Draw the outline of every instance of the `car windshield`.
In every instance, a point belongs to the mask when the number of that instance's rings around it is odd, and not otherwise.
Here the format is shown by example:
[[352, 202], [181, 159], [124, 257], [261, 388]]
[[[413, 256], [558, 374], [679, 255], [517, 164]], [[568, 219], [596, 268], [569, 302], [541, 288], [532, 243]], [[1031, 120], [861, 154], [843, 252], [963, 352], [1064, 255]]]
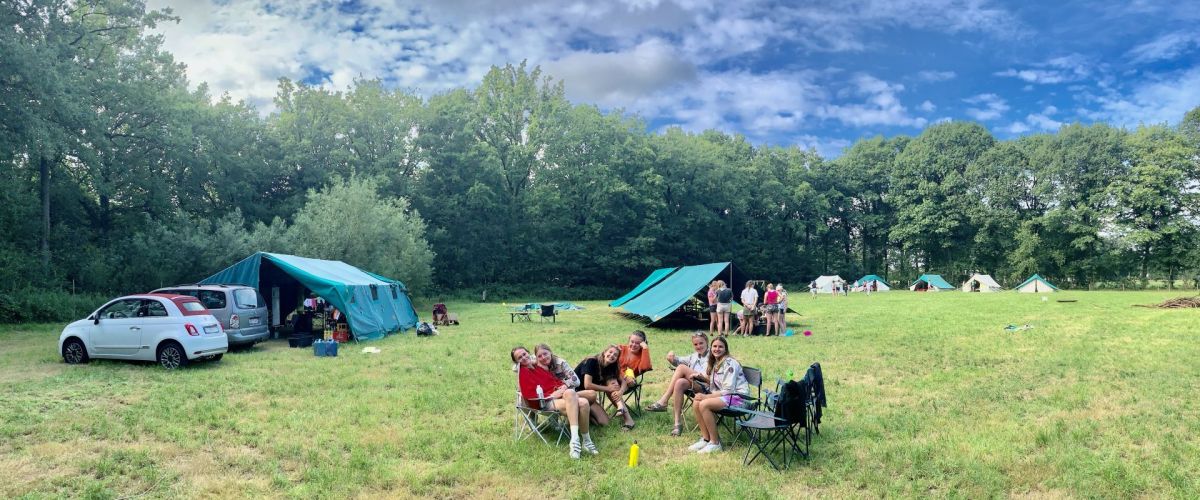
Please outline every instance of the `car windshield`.
[[233, 291], [234, 301], [240, 309], [251, 309], [258, 308], [260, 303], [259, 296], [256, 290], [248, 288], [238, 289]]

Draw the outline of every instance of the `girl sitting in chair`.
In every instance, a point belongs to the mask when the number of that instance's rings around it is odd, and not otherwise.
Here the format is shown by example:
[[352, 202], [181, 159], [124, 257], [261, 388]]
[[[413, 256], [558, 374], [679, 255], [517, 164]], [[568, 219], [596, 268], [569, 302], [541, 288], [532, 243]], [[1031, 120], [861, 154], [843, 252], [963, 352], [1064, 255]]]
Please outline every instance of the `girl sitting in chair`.
[[667, 360], [675, 369], [665, 394], [645, 409], [649, 411], [666, 411], [668, 399], [673, 402], [674, 426], [670, 436], [679, 436], [682, 432], [682, 404], [686, 391], [691, 390], [695, 393], [707, 392], [707, 387], [704, 383], [708, 381], [706, 374], [708, 363], [708, 337], [703, 331], [695, 331], [690, 338], [695, 352], [681, 357], [676, 357], [672, 351], [667, 354]]
[[[618, 360], [620, 353], [620, 347], [616, 345], [611, 345], [598, 355], [585, 358], [574, 370], [581, 381], [581, 389], [595, 391], [597, 401], [593, 401], [593, 408], [600, 410], [597, 415], [597, 423], [604, 426], [608, 420], [602, 409], [602, 405], [598, 398], [605, 394], [618, 408], [616, 415], [623, 417], [623, 429], [632, 430], [635, 425], [628, 409], [621, 397], [624, 391], [625, 387], [618, 372]], [[592, 414], [598, 413], [594, 409]]]
[[712, 392], [708, 394], [697, 393], [694, 398], [693, 410], [702, 438], [688, 448], [699, 453], [709, 453], [722, 450], [715, 413], [727, 407], [739, 407], [746, 406], [742, 396], [748, 393], [749, 385], [739, 362], [729, 355], [727, 340], [723, 337], [716, 337], [710, 344], [706, 377], [712, 381]]
[[[587, 400], [578, 396], [573, 389], [569, 388], [551, 372], [535, 363], [534, 359], [524, 347], [516, 347], [510, 353], [512, 360], [518, 364], [518, 382], [522, 396], [530, 408], [554, 409], [567, 417], [571, 431], [569, 454], [572, 459], [580, 459], [581, 447], [594, 455], [599, 453], [590, 436], [588, 416], [590, 411], [590, 406]], [[539, 397], [539, 387], [543, 395]]]

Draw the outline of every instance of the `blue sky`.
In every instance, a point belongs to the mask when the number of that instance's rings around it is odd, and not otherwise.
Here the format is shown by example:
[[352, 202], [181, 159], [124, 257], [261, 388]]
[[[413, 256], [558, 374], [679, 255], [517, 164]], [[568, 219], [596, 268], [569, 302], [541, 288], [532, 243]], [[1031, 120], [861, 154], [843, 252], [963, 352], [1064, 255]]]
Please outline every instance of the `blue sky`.
[[187, 65], [192, 83], [207, 82], [216, 94], [226, 92], [270, 112], [277, 79], [285, 77], [343, 90], [357, 77], [376, 78], [427, 97], [457, 87], [475, 87], [491, 66], [527, 61], [564, 82], [570, 100], [639, 115], [655, 130], [676, 125], [695, 132], [710, 128], [746, 135], [754, 143], [812, 147], [831, 157], [860, 137], [918, 134], [924, 126], [944, 120], [974, 120], [1002, 139], [1055, 130], [1063, 124], [1104, 122], [1131, 128], [1140, 123], [1177, 123], [1185, 112], [1200, 105], [1200, 0], [1109, 2], [995, 2], [983, 0], [830, 0], [783, 2], [684, 0], [558, 1], [519, 0], [410, 2], [377, 0], [332, 1], [151, 0], [150, 8], [172, 7], [183, 22], [159, 27], [167, 49]]

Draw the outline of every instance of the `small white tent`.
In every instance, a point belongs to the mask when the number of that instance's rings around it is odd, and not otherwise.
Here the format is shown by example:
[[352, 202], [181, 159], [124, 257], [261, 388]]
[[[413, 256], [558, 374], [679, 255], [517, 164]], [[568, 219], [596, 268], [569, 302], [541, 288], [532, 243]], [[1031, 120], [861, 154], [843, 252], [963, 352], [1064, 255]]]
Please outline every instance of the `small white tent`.
[[994, 292], [1001, 291], [1002, 287], [989, 275], [981, 274], [975, 274], [963, 284], [961, 290], [965, 292], [979, 291], [980, 292]]
[[839, 276], [835, 275], [827, 275], [819, 277], [815, 280], [818, 293], [834, 293], [835, 284], [840, 284], [841, 287], [846, 287], [846, 281]]
[[1036, 273], [1015, 289], [1021, 293], [1048, 293], [1058, 291], [1058, 288], [1051, 284], [1039, 275]]

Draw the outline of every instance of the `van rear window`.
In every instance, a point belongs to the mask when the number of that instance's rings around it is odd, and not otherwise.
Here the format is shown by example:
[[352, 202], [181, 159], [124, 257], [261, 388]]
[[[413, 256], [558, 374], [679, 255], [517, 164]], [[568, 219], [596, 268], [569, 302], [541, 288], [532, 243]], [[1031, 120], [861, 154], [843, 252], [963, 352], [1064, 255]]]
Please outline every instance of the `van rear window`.
[[238, 308], [243, 309], [252, 309], [260, 307], [259, 295], [256, 290], [247, 288], [233, 290], [234, 301]]

